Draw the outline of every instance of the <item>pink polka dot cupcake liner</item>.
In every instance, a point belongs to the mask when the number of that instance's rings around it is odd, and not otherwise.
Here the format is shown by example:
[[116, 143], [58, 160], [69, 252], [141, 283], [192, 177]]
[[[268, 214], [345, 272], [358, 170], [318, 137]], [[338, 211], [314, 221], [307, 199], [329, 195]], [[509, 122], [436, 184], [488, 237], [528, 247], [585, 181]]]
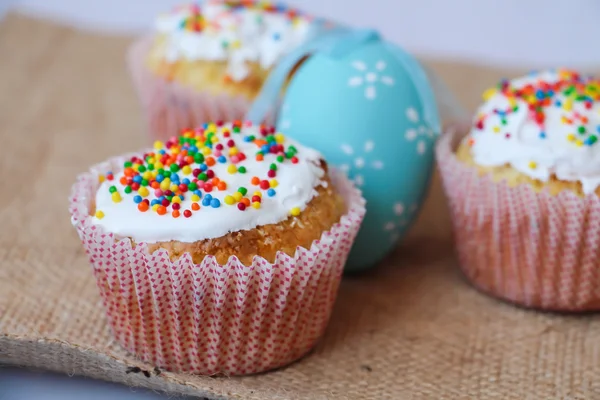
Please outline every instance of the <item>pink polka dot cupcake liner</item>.
[[449, 200], [457, 251], [460, 265], [467, 278], [482, 291], [522, 306], [544, 310], [580, 312], [600, 309], [600, 199], [595, 195], [580, 197], [570, 191], [564, 191], [557, 195], [551, 195], [545, 191], [537, 192], [528, 185], [510, 186], [505, 182], [494, 182], [490, 176], [482, 176], [472, 167], [465, 165], [456, 158], [455, 151], [462, 136], [458, 130], [450, 130], [439, 141], [436, 149], [438, 164], [446, 194]]
[[171, 261], [165, 249], [149, 253], [147, 243], [137, 243], [133, 248], [130, 240], [120, 240], [93, 224], [88, 210], [98, 185], [98, 176], [123, 164], [128, 155], [93, 167], [90, 172], [80, 175], [73, 187], [70, 199], [70, 212], [74, 224], [89, 258], [113, 336], [125, 349], [146, 361], [167, 370], [209, 375], [242, 375], [262, 372], [286, 365], [306, 355], [315, 345], [324, 332], [332, 310], [347, 257], [365, 213], [365, 200], [343, 174], [332, 171], [332, 181], [338, 191], [345, 199], [349, 212], [308, 249], [299, 246], [293, 258], [279, 251], [273, 264], [258, 256], [247, 267], [233, 256], [226, 265], [219, 265], [211, 255], [198, 264], [194, 264], [189, 254], [185, 254], [176, 261]]
[[146, 57], [153, 43], [153, 38], [147, 37], [135, 41], [129, 49], [127, 59], [131, 76], [141, 103], [146, 124], [146, 128], [151, 140], [166, 140], [179, 133], [181, 129], [197, 127], [209, 122], [243, 120], [247, 111], [251, 105], [251, 101], [241, 96], [237, 97], [224, 94], [217, 94], [206, 92], [201, 92], [167, 80], [152, 73], [144, 63]]

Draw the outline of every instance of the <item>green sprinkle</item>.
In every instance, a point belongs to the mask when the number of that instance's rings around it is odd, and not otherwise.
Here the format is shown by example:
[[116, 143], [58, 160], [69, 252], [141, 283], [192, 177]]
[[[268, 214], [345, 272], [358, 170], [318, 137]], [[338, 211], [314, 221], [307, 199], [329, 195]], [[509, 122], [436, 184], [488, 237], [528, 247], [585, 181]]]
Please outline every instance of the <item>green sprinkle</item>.
[[145, 172], [146, 171], [146, 167], [144, 165], [140, 165], [138, 168], [138, 172], [141, 173]]
[[142, 179], [142, 181], [140, 183], [141, 186], [148, 186], [149, 184], [148, 180], [144, 179]]
[[124, 168], [127, 168], [132, 167], [132, 162], [130, 161], [128, 161], [124, 163]]
[[248, 172], [247, 171], [245, 167], [244, 166], [240, 166], [238, 169], [238, 172], [243, 174], [244, 173]]
[[175, 172], [179, 171], [179, 167], [176, 163], [172, 163], [169, 168], [171, 172]]
[[124, 192], [128, 194], [132, 192], [132, 188], [128, 185], [124, 188]]
[[203, 172], [199, 174], [198, 177], [199, 180], [206, 181], [208, 180], [208, 178], [206, 174], [206, 173]]
[[269, 169], [272, 170], [276, 171], [277, 169], [277, 165], [274, 163], [270, 164], [270, 165]]
[[238, 192], [242, 194], [244, 197], [247, 193], [247, 189], [244, 187], [240, 187], [239, 189], [238, 187]]
[[117, 190], [116, 186], [112, 185], [114, 186], [110, 186], [109, 188], [109, 192], [111, 193], [113, 193], [117, 192]]
[[278, 156], [276, 157], [278, 158], [276, 158], [278, 162], [282, 163], [284, 160], [284, 156], [280, 155]]
[[188, 190], [189, 190], [193, 191], [197, 189], [197, 184], [194, 182], [190, 182], [188, 185]]

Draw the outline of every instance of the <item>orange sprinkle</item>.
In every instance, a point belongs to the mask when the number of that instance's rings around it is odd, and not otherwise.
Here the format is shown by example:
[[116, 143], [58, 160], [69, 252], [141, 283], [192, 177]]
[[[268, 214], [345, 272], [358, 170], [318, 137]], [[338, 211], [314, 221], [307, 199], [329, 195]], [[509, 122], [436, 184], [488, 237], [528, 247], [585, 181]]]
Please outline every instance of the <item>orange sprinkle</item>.
[[473, 146], [475, 142], [476, 141], [472, 138], [471, 137], [468, 141], [468, 145], [471, 146]]
[[242, 198], [240, 202], [242, 203], [247, 207], [249, 207], [251, 203], [249, 199], [244, 197], [245, 198]]
[[160, 183], [156, 182], [158, 181], [154, 181], [151, 183], [151, 187], [154, 189], [156, 189], [160, 188]]
[[223, 191], [227, 189], [227, 184], [225, 182], [221, 181], [222, 182], [218, 182], [217, 187], [220, 191]]
[[135, 173], [135, 171], [130, 167], [126, 167], [123, 172], [125, 176], [129, 177], [133, 177]]
[[215, 186], [217, 186], [221, 181], [218, 177], [214, 177], [212, 180], [212, 184]]
[[207, 166], [212, 166], [216, 164], [214, 163], [216, 163], [214, 158], [212, 157], [207, 157], [205, 161], [205, 162]]
[[259, 161], [263, 161], [264, 159], [264, 158], [263, 154], [260, 153], [256, 155], [256, 160]]
[[[159, 215], [165, 215], [167, 211], [165, 207], [161, 205], [158, 208], [157, 206], [157, 210], [156, 210]], [[141, 202], [140, 204], [142, 204]]]
[[254, 143], [259, 147], [263, 147], [261, 146], [268, 144], [268, 142], [266, 140], [262, 139], [257, 139], [253, 141], [255, 142]]
[[200, 205], [198, 203], [194, 202], [193, 204], [192, 202], [191, 208], [192, 210], [197, 211], [200, 209]]
[[172, 212], [172, 216], [175, 218], [178, 218], [180, 216], [180, 212], [179, 210], [175, 210]]
[[260, 179], [258, 177], [254, 176], [251, 180], [251, 184], [254, 185], [258, 185], [260, 183]]
[[125, 176], [122, 176], [119, 181], [122, 185], [126, 185], [127, 184], [127, 180]]
[[142, 202], [138, 204], [138, 210], [142, 212], [143, 212], [147, 211], [149, 207], [148, 203], [144, 202]]

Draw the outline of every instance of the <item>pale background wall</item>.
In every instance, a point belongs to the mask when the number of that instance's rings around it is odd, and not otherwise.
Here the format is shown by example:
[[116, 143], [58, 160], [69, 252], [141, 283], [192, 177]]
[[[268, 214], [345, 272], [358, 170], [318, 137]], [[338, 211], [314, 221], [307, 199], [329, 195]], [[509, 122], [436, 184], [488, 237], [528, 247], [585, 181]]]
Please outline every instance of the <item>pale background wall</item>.
[[[600, 33], [600, 0], [571, 0], [567, 2], [546, 0], [296, 0], [292, 3], [313, 13], [363, 27], [377, 28], [388, 38], [421, 55], [455, 59], [485, 64], [535, 68], [555, 66], [567, 66], [585, 69], [593, 65], [600, 66], [600, 54], [597, 44]], [[0, 0], [0, 12], [12, 8], [28, 14], [56, 19], [85, 29], [100, 30], [108, 34], [138, 32], [149, 28], [153, 17], [156, 13], [178, 2], [173, 0], [147, 0], [143, 1], [123, 0]], [[42, 373], [29, 373], [17, 369], [1, 368], [0, 373], [0, 399], [23, 400], [83, 399], [144, 400], [164, 398], [152, 393], [80, 378], [71, 378]]]
[[[471, 60], [478, 62], [516, 66], [540, 67], [562, 65], [576, 67], [585, 67], [600, 64], [600, 52], [596, 43], [600, 35], [600, 1], [594, 0], [407, 0], [289, 0], [295, 5], [315, 14], [330, 17], [360, 26], [377, 28], [388, 37], [410, 50], [423, 54]], [[86, 28], [119, 31], [138, 31], [148, 28], [156, 13], [183, 0], [0, 0], [15, 3], [16, 7], [29, 13], [51, 16]]]

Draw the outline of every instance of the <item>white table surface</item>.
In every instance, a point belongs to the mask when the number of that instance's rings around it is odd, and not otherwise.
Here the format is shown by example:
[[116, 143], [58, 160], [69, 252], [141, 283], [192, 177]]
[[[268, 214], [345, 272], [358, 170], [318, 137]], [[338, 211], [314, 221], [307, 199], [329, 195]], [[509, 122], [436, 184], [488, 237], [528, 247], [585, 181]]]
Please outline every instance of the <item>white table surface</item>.
[[[330, 17], [359, 26], [379, 29], [386, 37], [419, 54], [458, 59], [484, 64], [538, 68], [557, 66], [584, 68], [600, 65], [600, 51], [596, 51], [600, 28], [600, 0], [574, 0], [567, 2], [538, 0], [295, 0], [294, 4], [316, 14]], [[139, 32], [150, 28], [154, 14], [180, 2], [179, 0], [152, 0], [138, 1], [106, 0], [98, 1], [76, 0], [0, 0], [0, 14], [11, 7], [28, 14], [50, 18], [85, 29], [102, 31], [108, 34]], [[0, 400], [73, 400], [77, 399], [148, 400], [168, 398], [154, 392], [86, 379], [0, 366]]]

